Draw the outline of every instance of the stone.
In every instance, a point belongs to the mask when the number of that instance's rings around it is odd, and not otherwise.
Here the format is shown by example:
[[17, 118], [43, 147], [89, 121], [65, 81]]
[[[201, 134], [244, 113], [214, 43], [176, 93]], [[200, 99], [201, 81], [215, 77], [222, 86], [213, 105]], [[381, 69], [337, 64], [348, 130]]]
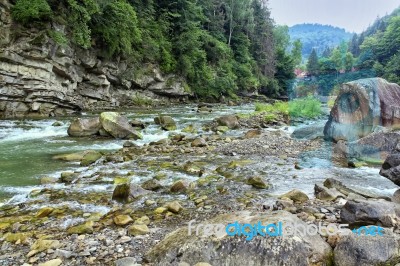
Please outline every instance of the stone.
[[182, 132], [187, 133], [195, 134], [197, 131], [195, 127], [193, 127], [195, 126], [191, 124], [189, 125], [183, 129], [182, 128]]
[[61, 259], [54, 259], [49, 261], [48, 261], [44, 263], [39, 263], [38, 266], [58, 266], [62, 264], [63, 263]]
[[71, 235], [74, 234], [82, 235], [83, 234], [92, 234], [94, 230], [93, 227], [94, 223], [93, 221], [89, 221], [82, 224], [68, 228], [67, 231], [67, 233]]
[[57, 160], [70, 161], [81, 161], [84, 156], [85, 155], [87, 151], [81, 151], [83, 152], [78, 152], [74, 153], [66, 154], [57, 155], [53, 156], [53, 159]]
[[127, 257], [125, 258], [119, 259], [116, 261], [115, 262], [115, 266], [136, 266], [139, 265], [135, 262], [137, 262], [135, 258], [131, 257]]
[[[146, 261], [155, 265], [167, 265], [183, 263], [194, 265], [199, 262], [208, 263], [212, 265], [221, 265], [221, 261], [225, 265], [320, 265], [329, 265], [332, 258], [332, 248], [318, 234], [314, 235], [295, 233], [294, 235], [282, 237], [263, 237], [261, 236], [253, 237], [250, 242], [245, 240], [246, 236], [239, 237], [228, 236], [224, 229], [217, 233], [214, 232], [213, 236], [205, 237], [201, 228], [197, 236], [195, 232], [196, 228], [196, 224], [193, 224], [193, 231], [189, 234], [188, 226], [184, 226], [169, 234], [160, 242], [153, 247], [145, 256]], [[255, 224], [260, 221], [263, 224], [277, 223], [279, 221], [286, 223], [300, 224], [306, 227], [306, 224], [294, 215], [284, 211], [255, 213], [247, 211], [220, 215], [210, 220], [198, 222], [198, 224], [223, 224], [225, 225], [236, 222], [240, 224], [248, 223]]]
[[352, 193], [355, 194], [359, 195], [366, 198], [380, 198], [390, 200], [390, 198], [386, 196], [378, 194], [370, 190], [357, 187], [351, 187], [347, 186], [340, 181], [336, 179], [332, 178], [329, 178], [324, 181], [323, 185], [328, 188], [334, 188], [341, 193], [347, 196]]
[[141, 217], [137, 219], [136, 219], [134, 223], [137, 224], [142, 224], [149, 225], [150, 223], [150, 218], [147, 216], [143, 216]]
[[155, 209], [154, 212], [156, 214], [163, 214], [167, 212], [169, 210], [165, 207], [159, 207]]
[[309, 200], [309, 197], [303, 192], [299, 190], [295, 189], [286, 193], [279, 197], [281, 199], [283, 198], [287, 198], [292, 200], [297, 203], [303, 203]]
[[191, 144], [192, 147], [203, 147], [207, 146], [207, 142], [202, 138], [196, 138]]
[[183, 180], [178, 180], [171, 186], [170, 191], [174, 193], [179, 193], [186, 192], [189, 187], [189, 183]]
[[399, 124], [400, 118], [397, 112], [393, 112], [393, 106], [397, 106], [400, 101], [400, 86], [396, 84], [388, 82], [381, 78], [371, 78], [353, 81], [343, 84], [330, 114], [329, 119], [325, 126], [324, 133], [326, 139], [354, 141], [369, 135], [379, 126], [394, 126]]
[[132, 120], [129, 122], [133, 128], [144, 129], [146, 127], [144, 123], [142, 121], [135, 119], [133, 120]]
[[256, 188], [262, 189], [266, 189], [269, 188], [269, 185], [262, 177], [258, 176], [253, 176], [255, 177], [249, 177], [247, 180], [247, 184], [251, 185]]
[[399, 189], [395, 191], [391, 199], [392, 201], [393, 202], [399, 204], [400, 204], [400, 189]]
[[141, 186], [143, 189], [151, 191], [157, 191], [161, 189], [163, 187], [160, 182], [154, 179], [150, 179], [150, 180], [145, 181]]
[[384, 236], [376, 236], [352, 234], [341, 237], [338, 241], [334, 250], [334, 265], [339, 266], [357, 266], [361, 265], [365, 266], [388, 265], [394, 265], [400, 261], [400, 240], [398, 236], [384, 229]]
[[72, 137], [85, 137], [99, 134], [99, 131], [102, 127], [99, 119], [98, 117], [96, 118], [78, 118], [72, 121], [68, 129], [68, 135]]
[[128, 229], [129, 234], [134, 236], [145, 235], [149, 233], [150, 232], [148, 226], [144, 224], [135, 224], [131, 226]]
[[217, 132], [225, 133], [229, 131], [230, 130], [229, 127], [225, 126], [217, 126], [216, 129]]
[[246, 133], [244, 136], [245, 139], [256, 138], [260, 136], [262, 132], [261, 130], [257, 129], [252, 129], [247, 132]]
[[78, 175], [76, 173], [72, 172], [63, 172], [61, 173], [61, 177], [60, 181], [64, 183], [70, 183], [74, 181], [77, 177]]
[[176, 201], [172, 201], [174, 202], [170, 202], [166, 204], [166, 208], [173, 213], [177, 214], [178, 213], [184, 208], [180, 205], [180, 203]]
[[40, 209], [36, 215], [37, 218], [41, 218], [48, 217], [54, 210], [55, 209], [50, 207], [46, 207], [41, 209]]
[[228, 116], [223, 116], [217, 119], [216, 122], [217, 122], [219, 126], [226, 126], [230, 129], [236, 129], [240, 127], [239, 122], [237, 116], [233, 115], [226, 115]]
[[103, 128], [111, 135], [115, 138], [120, 139], [132, 139], [136, 140], [144, 138], [143, 137], [139, 132], [135, 131], [135, 130], [130, 124], [127, 118], [122, 116], [118, 113], [114, 112], [104, 112], [100, 114], [100, 122]]
[[88, 166], [94, 163], [98, 160], [103, 156], [102, 153], [101, 153], [97, 151], [86, 151], [80, 162], [80, 165], [83, 166]]
[[57, 249], [61, 245], [60, 241], [56, 240], [47, 240], [39, 239], [31, 246], [31, 250], [27, 255], [27, 257], [31, 257], [36, 254], [49, 249]]
[[400, 206], [394, 203], [388, 201], [382, 200], [348, 200], [341, 210], [340, 215], [342, 222], [352, 225], [374, 225], [379, 224], [385, 227], [393, 227], [398, 225], [400, 220]]
[[400, 186], [400, 153], [396, 152], [397, 153], [390, 154], [386, 159], [382, 166], [379, 174], [387, 178], [397, 185]]
[[328, 201], [333, 201], [340, 197], [342, 198], [346, 198], [346, 196], [338, 191], [336, 188], [327, 188], [322, 184], [315, 184], [314, 189], [315, 197], [321, 200]]
[[121, 202], [126, 202], [130, 200], [130, 199], [134, 199], [150, 193], [152, 192], [147, 190], [146, 190], [141, 187], [137, 185], [125, 183], [116, 186], [113, 192], [112, 199]]
[[60, 127], [64, 125], [62, 122], [58, 121], [55, 122], [51, 125], [54, 127]]
[[163, 129], [167, 131], [172, 131], [177, 129], [176, 123], [172, 117], [170, 116], [159, 116], [154, 119], [155, 123], [161, 126], [162, 128]]
[[118, 215], [113, 218], [114, 223], [119, 226], [124, 226], [134, 221], [133, 220], [129, 215]]

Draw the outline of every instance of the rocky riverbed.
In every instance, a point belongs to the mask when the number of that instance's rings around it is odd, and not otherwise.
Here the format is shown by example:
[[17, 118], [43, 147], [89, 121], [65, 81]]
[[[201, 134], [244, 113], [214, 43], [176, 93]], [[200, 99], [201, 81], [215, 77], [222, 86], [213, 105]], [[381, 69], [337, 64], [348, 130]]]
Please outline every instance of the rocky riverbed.
[[[318, 159], [310, 155], [326, 148], [326, 143], [319, 138], [312, 140], [298, 140], [291, 137], [284, 120], [255, 126], [254, 119], [242, 119], [232, 116], [221, 120], [216, 117], [199, 125], [180, 125], [181, 120], [177, 122], [178, 131], [166, 131], [166, 136], [144, 144], [142, 139], [121, 141], [123, 147], [113, 151], [88, 150], [70, 154], [59, 154], [52, 159], [76, 166], [52, 176], [41, 176], [42, 186], [31, 191], [23, 201], [14, 199], [0, 208], [1, 265], [222, 265], [353, 265], [394, 265], [400, 261], [398, 226], [398, 208], [392, 196], [397, 187], [378, 174], [379, 170], [370, 168], [351, 169], [318, 163]], [[350, 228], [357, 228], [363, 225], [378, 225], [384, 227], [385, 236], [375, 236], [331, 234], [327, 230], [311, 236], [296, 235], [286, 238], [257, 236], [250, 242], [241, 237], [188, 235], [188, 223], [193, 220], [197, 223], [263, 222], [293, 221], [300, 224], [350, 224]], [[200, 115], [194, 107], [193, 118]], [[101, 136], [88, 137], [98, 140]], [[151, 125], [161, 127], [150, 120]]]

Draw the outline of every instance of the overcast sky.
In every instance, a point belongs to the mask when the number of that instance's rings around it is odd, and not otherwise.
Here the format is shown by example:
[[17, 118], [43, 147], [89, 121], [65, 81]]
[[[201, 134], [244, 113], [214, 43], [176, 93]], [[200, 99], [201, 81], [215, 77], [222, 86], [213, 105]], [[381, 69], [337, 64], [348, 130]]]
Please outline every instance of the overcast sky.
[[352, 32], [360, 33], [370, 25], [379, 16], [383, 16], [387, 13], [391, 13], [396, 7], [400, 6], [400, 0], [269, 0], [269, 6], [271, 10], [271, 14], [277, 24], [284, 24], [290, 26], [303, 23], [314, 23], [327, 24], [340, 27]]

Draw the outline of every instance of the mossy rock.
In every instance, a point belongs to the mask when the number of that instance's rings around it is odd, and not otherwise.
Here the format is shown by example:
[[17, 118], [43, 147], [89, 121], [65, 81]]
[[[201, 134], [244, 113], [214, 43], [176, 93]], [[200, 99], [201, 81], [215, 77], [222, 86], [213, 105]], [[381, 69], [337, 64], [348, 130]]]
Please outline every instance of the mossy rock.
[[85, 154], [81, 160], [81, 166], [88, 166], [94, 163], [102, 157], [102, 153], [95, 151], [89, 151], [85, 153]]
[[251, 185], [256, 188], [261, 189], [265, 189], [269, 188], [269, 184], [261, 177], [259, 176], [255, 176], [247, 179], [247, 184]]
[[79, 225], [68, 228], [67, 233], [70, 234], [77, 234], [81, 235], [82, 234], [92, 234], [94, 231], [93, 227], [94, 223], [93, 221], [89, 221]]

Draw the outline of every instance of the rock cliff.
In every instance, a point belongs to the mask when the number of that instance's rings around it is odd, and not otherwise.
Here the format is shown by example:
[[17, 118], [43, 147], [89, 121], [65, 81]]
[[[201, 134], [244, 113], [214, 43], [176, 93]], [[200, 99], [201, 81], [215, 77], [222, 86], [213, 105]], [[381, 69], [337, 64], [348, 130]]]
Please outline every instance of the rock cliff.
[[[66, 115], [77, 111], [86, 110], [121, 108], [134, 105], [141, 101], [178, 101], [186, 98], [191, 95], [186, 88], [185, 81], [176, 75], [163, 75], [157, 65], [145, 64], [138, 68], [127, 59], [118, 57], [109, 59], [101, 56], [101, 52], [93, 49], [86, 50], [70, 45], [59, 45], [48, 36], [50, 25], [41, 29], [37, 27], [25, 28], [13, 22], [11, 17], [10, 10], [12, 6], [8, 0], [0, 0], [0, 117], [49, 116]], [[64, 27], [53, 23], [52, 30], [64, 32]]]

